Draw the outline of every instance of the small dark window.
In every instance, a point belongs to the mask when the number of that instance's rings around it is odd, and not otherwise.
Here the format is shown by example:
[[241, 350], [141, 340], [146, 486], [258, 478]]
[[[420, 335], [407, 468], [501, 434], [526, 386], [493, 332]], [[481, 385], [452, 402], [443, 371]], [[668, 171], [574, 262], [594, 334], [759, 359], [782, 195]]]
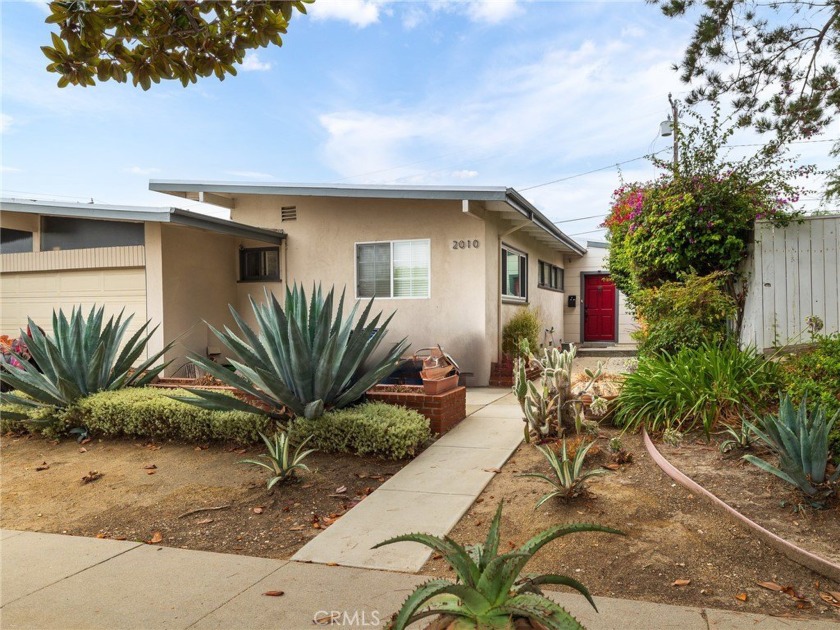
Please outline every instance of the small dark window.
[[276, 281], [280, 280], [280, 269], [279, 248], [273, 247], [265, 248], [244, 248], [240, 250], [240, 281], [248, 282], [265, 281]]
[[136, 223], [117, 221], [42, 216], [41, 251], [80, 249], [144, 245], [144, 224]]
[[564, 269], [550, 263], [539, 261], [539, 281], [538, 285], [540, 288], [558, 291], [564, 291]]
[[6, 228], [0, 228], [0, 253], [24, 253], [33, 251], [33, 233], [31, 232]]
[[502, 294], [504, 298], [523, 301], [527, 300], [527, 273], [528, 259], [526, 254], [503, 245], [501, 252]]

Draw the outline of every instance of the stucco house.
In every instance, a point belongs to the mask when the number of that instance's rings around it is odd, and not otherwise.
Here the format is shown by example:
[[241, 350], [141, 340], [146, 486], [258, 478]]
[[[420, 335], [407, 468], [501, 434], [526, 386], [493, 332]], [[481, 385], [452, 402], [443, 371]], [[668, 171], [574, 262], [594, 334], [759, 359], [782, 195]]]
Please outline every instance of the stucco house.
[[177, 373], [188, 351], [214, 355], [221, 349], [202, 321], [218, 326], [233, 325], [228, 303], [244, 314], [249, 312], [248, 297], [261, 298], [264, 287], [279, 294], [291, 283], [344, 286], [349, 301], [376, 297], [376, 310], [396, 311], [385, 343], [408, 337], [414, 349], [439, 343], [458, 360], [471, 385], [487, 385], [491, 362], [498, 361], [502, 325], [519, 309], [527, 305], [538, 308], [545, 328], [554, 328], [554, 341], [603, 344], [629, 343], [632, 322], [604, 269], [604, 244], [584, 246], [567, 236], [517, 191], [503, 187], [442, 187], [252, 184], [218, 182], [153, 180], [150, 189], [164, 194], [214, 204], [230, 211], [229, 221], [173, 208], [145, 208], [16, 200], [0, 200], [0, 291], [3, 303], [0, 333], [15, 334], [28, 316], [47, 324], [53, 307], [103, 303], [112, 311], [123, 307], [162, 325], [150, 349], [175, 341], [169, 373]]

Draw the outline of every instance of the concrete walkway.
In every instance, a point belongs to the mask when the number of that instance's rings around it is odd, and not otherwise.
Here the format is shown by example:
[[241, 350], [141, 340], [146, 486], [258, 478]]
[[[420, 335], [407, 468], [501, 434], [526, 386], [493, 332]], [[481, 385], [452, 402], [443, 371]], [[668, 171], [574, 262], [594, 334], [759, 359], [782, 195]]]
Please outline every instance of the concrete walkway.
[[427, 547], [410, 543], [401, 543], [374, 550], [373, 545], [391, 537], [411, 532], [422, 532], [443, 536], [453, 528], [485, 487], [518, 446], [524, 436], [520, 406], [507, 388], [480, 388], [467, 391], [468, 417], [441, 438], [334, 524], [298, 551], [293, 560], [363, 568], [410, 572], [418, 572], [432, 553]]
[[[335, 628], [382, 627], [416, 585], [426, 580], [424, 576], [157, 547], [140, 543], [0, 530], [0, 626], [5, 630], [146, 629], [303, 630], [316, 627], [315, 620]], [[552, 591], [551, 597], [563, 605], [590, 630], [697, 630], [722, 629], [795, 630], [837, 630], [840, 614], [825, 620], [807, 622], [717, 610], [691, 608], [597, 597], [600, 614], [595, 613], [579, 594]], [[267, 591], [283, 591], [283, 596], [265, 596]], [[411, 628], [423, 628], [426, 619]]]

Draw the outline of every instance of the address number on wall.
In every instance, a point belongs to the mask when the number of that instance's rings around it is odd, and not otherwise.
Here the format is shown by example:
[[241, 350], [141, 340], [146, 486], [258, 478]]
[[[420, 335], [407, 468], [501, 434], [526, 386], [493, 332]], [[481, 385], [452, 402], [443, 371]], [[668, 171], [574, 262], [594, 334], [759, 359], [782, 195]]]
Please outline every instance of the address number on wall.
[[480, 243], [478, 239], [472, 240], [452, 240], [452, 249], [456, 250], [459, 249], [475, 249], [479, 248]]

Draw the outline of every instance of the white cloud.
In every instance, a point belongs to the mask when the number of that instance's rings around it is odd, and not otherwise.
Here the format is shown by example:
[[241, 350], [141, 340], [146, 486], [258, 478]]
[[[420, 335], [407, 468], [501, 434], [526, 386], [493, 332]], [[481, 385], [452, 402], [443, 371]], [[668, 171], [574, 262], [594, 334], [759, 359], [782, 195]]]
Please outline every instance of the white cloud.
[[242, 70], [247, 72], [252, 71], [267, 71], [272, 68], [272, 64], [269, 62], [264, 62], [260, 60], [257, 52], [252, 52], [246, 56], [240, 67]]
[[126, 168], [122, 171], [130, 174], [144, 176], [148, 176], [160, 172], [160, 169], [155, 167], [141, 167], [137, 165]]
[[13, 119], [9, 114], [0, 113], [0, 133], [4, 133], [9, 130], [13, 123]]
[[238, 170], [232, 170], [224, 172], [227, 174], [239, 178], [257, 180], [272, 180], [277, 179], [272, 175], [264, 172], [256, 171], [250, 171], [246, 170], [242, 171]]
[[457, 179], [470, 179], [476, 177], [479, 173], [475, 170], [464, 169], [460, 170], [452, 171], [451, 176]]
[[307, 8], [309, 14], [316, 20], [339, 20], [346, 21], [360, 28], [366, 27], [379, 21], [381, 3], [373, 0], [319, 0]]
[[508, 19], [516, 15], [521, 11], [521, 7], [516, 0], [473, 0], [467, 3], [466, 14], [473, 21], [491, 24], [496, 24]]

